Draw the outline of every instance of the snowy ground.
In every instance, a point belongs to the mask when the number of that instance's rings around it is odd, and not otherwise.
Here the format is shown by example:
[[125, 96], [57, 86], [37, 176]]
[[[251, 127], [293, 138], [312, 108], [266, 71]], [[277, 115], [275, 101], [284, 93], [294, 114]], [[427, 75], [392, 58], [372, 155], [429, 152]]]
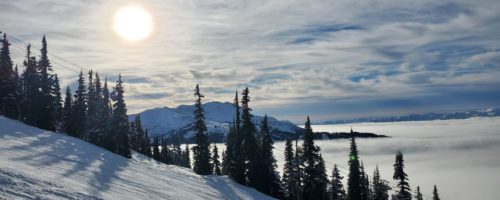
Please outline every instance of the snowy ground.
[[[403, 152], [406, 166], [406, 171], [409, 176], [410, 184], [413, 189], [419, 184], [428, 199], [432, 193], [433, 184], [437, 184], [442, 199], [465, 200], [478, 199], [491, 200], [500, 198], [500, 116], [490, 118], [474, 118], [462, 120], [429, 121], [411, 122], [370, 123], [335, 125], [321, 125], [313, 126], [314, 131], [349, 131], [351, 126], [355, 131], [370, 132], [392, 136], [392, 138], [357, 139], [361, 159], [364, 163], [366, 169], [371, 177], [375, 166], [378, 164], [383, 177], [391, 182], [391, 186], [395, 186], [396, 182], [392, 180], [395, 152], [399, 149]], [[347, 178], [348, 168], [347, 162], [349, 146], [348, 140], [333, 140], [329, 141], [316, 141], [330, 171], [334, 163], [340, 166], [341, 173]], [[284, 143], [280, 142], [275, 145], [275, 153], [280, 169], [283, 165], [283, 159]]]
[[100, 148], [74, 138], [34, 128], [0, 116], [0, 199], [172, 199], [260, 199], [270, 199], [270, 198], [250, 188], [237, 184], [225, 177], [213, 176], [200, 176], [185, 168], [161, 164], [139, 155], [134, 155], [133, 159], [127, 159], [108, 152]]

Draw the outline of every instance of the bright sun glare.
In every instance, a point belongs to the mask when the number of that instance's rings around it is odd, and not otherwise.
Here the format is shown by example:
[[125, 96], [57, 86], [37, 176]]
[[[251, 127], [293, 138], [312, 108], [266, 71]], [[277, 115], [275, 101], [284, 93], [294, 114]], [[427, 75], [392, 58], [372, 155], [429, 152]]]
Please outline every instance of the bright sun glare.
[[122, 7], [115, 13], [114, 18], [114, 28], [115, 32], [123, 38], [130, 41], [139, 41], [144, 39], [149, 36], [153, 28], [153, 24], [151, 16], [147, 11], [140, 7], [131, 5], [131, 6]]

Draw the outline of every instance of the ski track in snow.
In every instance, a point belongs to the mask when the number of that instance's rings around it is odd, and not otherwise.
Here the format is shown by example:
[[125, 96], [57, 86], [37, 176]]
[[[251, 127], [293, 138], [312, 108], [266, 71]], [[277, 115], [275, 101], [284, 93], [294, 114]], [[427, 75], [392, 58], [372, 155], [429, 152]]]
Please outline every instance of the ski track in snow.
[[227, 177], [215, 176], [200, 176], [188, 169], [176, 166], [167, 165], [157, 162], [134, 152], [132, 160], [111, 153], [101, 148], [72, 137], [46, 131], [0, 116], [0, 186], [0, 198], [7, 199], [173, 199], [249, 199], [273, 199], [253, 189], [235, 183]]

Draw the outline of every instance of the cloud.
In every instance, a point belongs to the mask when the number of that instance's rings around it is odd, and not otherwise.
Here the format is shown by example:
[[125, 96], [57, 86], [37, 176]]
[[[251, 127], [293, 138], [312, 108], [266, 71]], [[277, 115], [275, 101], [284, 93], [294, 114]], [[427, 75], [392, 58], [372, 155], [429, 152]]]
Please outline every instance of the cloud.
[[[50, 52], [87, 68], [97, 70], [102, 75], [114, 80], [118, 73], [132, 77], [125, 83], [146, 94], [158, 94], [154, 104], [174, 106], [180, 103], [192, 103], [192, 89], [198, 82], [205, 91], [206, 101], [216, 100], [225, 101], [231, 100], [233, 92], [249, 85], [253, 99], [252, 106], [262, 109], [277, 106], [275, 114], [285, 118], [313, 113], [319, 116], [328, 116], [331, 109], [317, 109], [313, 104], [334, 106], [329, 102], [333, 99], [352, 99], [351, 104], [341, 104], [352, 107], [352, 115], [376, 113], [381, 109], [395, 110], [391, 104], [367, 104], [363, 99], [377, 101], [396, 100], [401, 97], [414, 98], [407, 101], [418, 101], [430, 94], [436, 94], [444, 88], [450, 91], [457, 87], [466, 87], [468, 92], [481, 91], [483, 96], [473, 102], [462, 102], [477, 107], [500, 106], [484, 94], [499, 92], [495, 85], [500, 83], [494, 76], [500, 72], [497, 56], [500, 45], [500, 15], [495, 8], [500, 6], [497, 0], [482, 0], [472, 3], [465, 1], [402, 1], [386, 0], [377, 2], [361, 1], [316, 1], [312, 4], [306, 1], [230, 1], [222, 0], [207, 2], [163, 1], [137, 1], [136, 3], [151, 11], [154, 19], [155, 29], [151, 37], [140, 43], [129, 43], [116, 36], [111, 28], [113, 11], [124, 5], [118, 0], [109, 1], [69, 2], [61, 0], [53, 0], [41, 2], [19, 1], [0, 2], [0, 23], [3, 31], [28, 42], [39, 44], [43, 34], [47, 34]], [[73, 82], [76, 74], [65, 69], [63, 65], [79, 71], [78, 67], [51, 57], [55, 69], [65, 84]], [[127, 100], [132, 113], [151, 107], [143, 96], [130, 94]], [[22, 50], [12, 50], [15, 62], [21, 65], [24, 54]], [[428, 109], [438, 108], [443, 105], [426, 101]], [[416, 109], [409, 107], [399, 106], [400, 112], [408, 112]], [[435, 96], [440, 102], [450, 99], [444, 96]], [[293, 107], [298, 102], [304, 102], [304, 108]], [[353, 109], [362, 106], [365, 110]], [[21, 45], [16, 41], [10, 40], [17, 45]]]

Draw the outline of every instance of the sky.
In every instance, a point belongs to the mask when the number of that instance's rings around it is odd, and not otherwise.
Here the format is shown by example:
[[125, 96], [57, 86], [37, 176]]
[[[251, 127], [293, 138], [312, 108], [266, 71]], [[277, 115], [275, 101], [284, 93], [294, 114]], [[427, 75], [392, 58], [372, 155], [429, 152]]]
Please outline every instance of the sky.
[[[315, 121], [428, 112], [445, 112], [500, 107], [500, 0], [454, 1], [439, 1], [427, 0], [417, 1], [395, 0], [377, 1], [355, 0], [302, 1], [296, 0], [269, 1], [217, 0], [206, 1], [186, 0], [161, 0], [141, 1], [105, 0], [69, 1], [63, 0], [27, 1], [0, 1], [0, 31], [38, 47], [44, 34], [47, 38], [50, 57], [55, 72], [59, 74], [63, 87], [69, 85], [74, 88], [78, 71], [83, 67], [85, 71], [92, 69], [113, 82], [121, 72], [125, 84], [128, 113], [137, 113], [144, 109], [193, 103], [193, 88], [198, 83], [206, 97], [204, 101], [232, 101], [235, 92], [249, 86], [252, 106], [256, 114], [265, 114], [296, 122], [303, 122], [307, 114]], [[137, 5], [148, 11], [153, 19], [153, 31], [149, 37], [141, 41], [128, 41], [117, 35], [113, 29], [113, 18], [118, 9], [128, 5]], [[14, 62], [22, 66], [25, 44], [9, 37]]]

